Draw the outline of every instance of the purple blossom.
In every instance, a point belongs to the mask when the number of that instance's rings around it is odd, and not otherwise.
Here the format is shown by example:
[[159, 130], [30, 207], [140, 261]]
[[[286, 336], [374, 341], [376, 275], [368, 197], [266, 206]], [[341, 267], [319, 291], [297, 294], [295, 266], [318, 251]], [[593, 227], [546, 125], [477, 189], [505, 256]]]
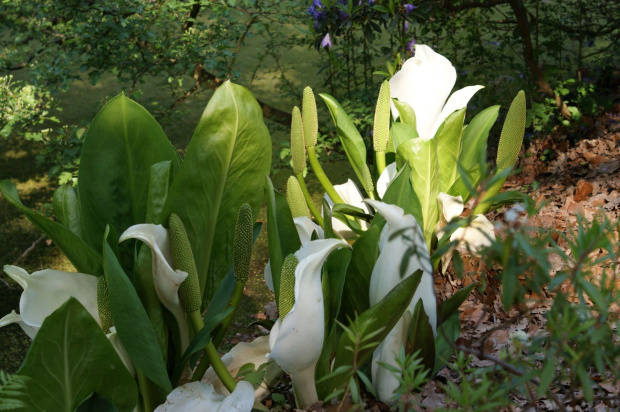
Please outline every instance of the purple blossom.
[[375, 1], [376, 0], [368, 0], [368, 4], [370, 5], [374, 5]]
[[412, 56], [415, 55], [415, 49], [416, 41], [414, 37], [411, 41], [406, 44], [405, 49], [407, 51], [411, 52]]
[[406, 15], [408, 15], [417, 7], [412, 4], [406, 3], [408, 4], [404, 4], [404, 7]]
[[325, 47], [330, 48], [332, 47], [332, 43], [330, 38], [330, 34], [328, 33], [327, 33], [321, 42], [321, 47]]
[[408, 31], [409, 25], [410, 24], [406, 21], [405, 20], [404, 26], [404, 30], [407, 31]]

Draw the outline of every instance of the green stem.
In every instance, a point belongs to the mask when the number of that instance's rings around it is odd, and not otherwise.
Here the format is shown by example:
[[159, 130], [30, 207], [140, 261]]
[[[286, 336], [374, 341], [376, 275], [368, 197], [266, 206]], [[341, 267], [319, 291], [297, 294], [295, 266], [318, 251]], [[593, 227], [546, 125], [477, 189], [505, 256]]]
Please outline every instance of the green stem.
[[305, 198], [307, 204], [311, 212], [318, 224], [322, 227], [324, 226], [323, 219], [319, 211], [314, 204], [306, 186], [302, 175], [301, 173], [296, 175], [297, 179], [298, 180]]
[[381, 176], [381, 175], [385, 169], [386, 165], [385, 156], [385, 152], [383, 151], [379, 151], [377, 152], [376, 153], [376, 162], [377, 176]]
[[[228, 390], [232, 393], [236, 386], [236, 382], [222, 361], [212, 341], [211, 340], [204, 350], [204, 355], [212, 366], [217, 375]], [[194, 311], [187, 314], [195, 330], [198, 331], [204, 326], [200, 311]], [[203, 376], [197, 376], [197, 370], [192, 377], [191, 381], [199, 381]]]
[[310, 164], [312, 169], [323, 188], [328, 195], [334, 203], [345, 203], [341, 197], [336, 191], [332, 184], [325, 173], [320, 164], [316, 155], [315, 149], [314, 145], [307, 148], [307, 153]]
[[160, 403], [153, 402], [153, 398], [152, 387], [149, 382], [145, 375], [142, 373], [140, 369], [136, 368], [138, 383], [140, 389], [140, 393], [142, 397], [144, 409], [145, 412], [152, 412]]
[[192, 382], [200, 381], [208, 369], [210, 365], [210, 363], [207, 357], [208, 356], [203, 356], [200, 361], [193, 374], [190, 380]]
[[218, 348], [223, 340], [234, 318], [237, 309], [243, 294], [244, 287], [244, 283], [236, 282], [235, 288], [229, 306], [233, 308], [232, 312], [229, 315], [222, 323], [216, 335], [212, 340], [215, 347]]

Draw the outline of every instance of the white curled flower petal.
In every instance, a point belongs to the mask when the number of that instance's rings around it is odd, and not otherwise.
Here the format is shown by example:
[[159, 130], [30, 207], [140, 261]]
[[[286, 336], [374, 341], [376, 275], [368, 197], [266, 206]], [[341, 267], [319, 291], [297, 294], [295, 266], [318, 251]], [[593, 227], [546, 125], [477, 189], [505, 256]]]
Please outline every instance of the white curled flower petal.
[[[464, 206], [462, 196], [455, 197], [442, 192], [437, 197], [441, 211], [440, 218], [436, 226], [436, 234], [438, 239], [442, 238], [444, 234], [443, 228], [454, 218], [460, 216], [464, 209]], [[444, 272], [447, 267], [447, 262], [446, 265], [442, 265]]]
[[110, 327], [110, 333], [106, 334], [106, 338], [107, 337], [119, 356], [119, 357], [127, 369], [134, 378], [136, 377], [136, 373], [135, 368], [130, 356], [124, 347], [116, 331], [115, 327]]
[[[268, 396], [270, 392], [269, 387], [280, 374], [281, 376], [282, 371], [275, 361], [266, 358], [267, 353], [270, 353], [269, 336], [262, 336], [249, 343], [241, 342], [236, 345], [227, 353], [221, 358], [224, 364], [232, 376], [236, 376], [241, 368], [247, 364], [253, 364], [256, 371], [262, 364], [269, 363], [264, 367], [265, 373], [262, 382], [254, 386], [254, 396], [256, 400], [261, 400]], [[230, 393], [223, 384], [211, 366], [203, 377], [202, 382], [213, 385], [216, 392], [220, 394], [227, 395]]]
[[449, 195], [445, 193], [441, 192], [437, 197], [442, 213], [440, 217], [444, 227], [448, 223], [454, 218], [460, 216], [464, 209], [464, 205], [462, 197], [460, 195], [456, 197]]
[[383, 198], [388, 187], [391, 182], [397, 174], [397, 166], [395, 161], [387, 166], [381, 174], [377, 182], [377, 191], [380, 198]]
[[264, 279], [269, 290], [273, 291], [274, 292], [273, 278], [271, 268], [270, 262], [269, 260], [264, 268]]
[[[364, 200], [360, 191], [356, 184], [349, 178], [344, 184], [334, 185], [334, 189], [346, 204], [360, 208], [366, 213], [370, 213], [369, 209], [363, 200]], [[336, 218], [332, 218], [332, 228], [335, 234], [344, 239], [355, 237], [357, 235], [344, 223]], [[330, 206], [333, 207], [334, 203], [327, 193], [323, 196]], [[366, 221], [360, 220], [360, 225], [363, 230], [368, 230], [368, 224]]]
[[494, 226], [483, 214], [478, 214], [468, 227], [459, 228], [451, 235], [450, 240], [459, 242], [457, 248], [464, 253], [470, 252], [475, 254], [484, 248], [490, 246], [495, 239]]
[[[389, 82], [392, 97], [409, 104], [414, 110], [416, 117], [416, 125], [419, 136], [423, 139], [432, 139], [443, 122], [454, 111], [464, 108], [475, 93], [483, 87], [478, 85], [474, 86], [468, 86], [455, 92], [447, 99], [456, 81], [456, 71], [448, 59], [432, 50], [428, 45], [415, 45], [415, 56], [405, 61], [400, 71], [395, 74]], [[394, 118], [398, 118], [398, 111], [392, 103], [392, 111]]]
[[38, 327], [33, 327], [25, 323], [22, 319], [20, 315], [13, 311], [0, 319], [0, 328], [8, 325], [13, 323], [17, 323], [31, 339], [34, 339], [39, 329]]
[[300, 241], [302, 245], [308, 242], [312, 239], [313, 233], [316, 232], [317, 238], [321, 239], [325, 237], [323, 229], [306, 216], [301, 216], [293, 218], [293, 219]]
[[[302, 245], [308, 242], [312, 239], [313, 233], [316, 232], [318, 238], [321, 239], [325, 237], [323, 229], [309, 218], [305, 216], [301, 216], [293, 218], [293, 219], [300, 241]], [[264, 269], [264, 278], [267, 286], [273, 293], [274, 291], [273, 280], [270, 262], [267, 263]]]
[[176, 320], [178, 325], [181, 339], [181, 350], [184, 351], [189, 344], [189, 332], [186, 318], [179, 299], [178, 292], [179, 287], [183, 282], [187, 276], [186, 272], [178, 270], [175, 271], [172, 267], [172, 255], [168, 230], [161, 225], [145, 224], [138, 224], [127, 229], [121, 236], [119, 240], [121, 242], [131, 238], [141, 240], [149, 246], [152, 252], [152, 260], [154, 287], [157, 295], [162, 304], [172, 313]]
[[35, 272], [29, 275], [25, 270], [16, 266], [6, 265], [3, 270], [25, 290], [21, 294], [19, 306], [20, 311], [19, 318], [13, 317], [3, 321], [19, 322], [26, 333], [33, 338], [47, 316], [48, 316], [65, 303], [69, 298], [73, 297], [77, 299], [98, 323], [100, 323], [97, 301], [97, 277], [80, 273], [71, 273], [48, 269]]
[[458, 110], [465, 108], [475, 93], [485, 87], [477, 84], [473, 86], [467, 86], [454, 92], [449, 98], [438, 117], [433, 124], [432, 135], [433, 137], [441, 125], [449, 115]]
[[291, 310], [282, 321], [278, 320], [271, 332], [270, 340], [271, 352], [268, 357], [273, 359], [290, 375], [301, 405], [308, 406], [318, 401], [314, 379], [314, 371], [322, 348], [324, 337], [324, 310], [321, 277], [321, 269], [324, 262], [332, 251], [342, 247], [350, 247], [346, 242], [336, 239], [320, 239], [305, 243], [295, 254], [299, 262], [295, 271], [295, 301]]
[[[432, 50], [428, 45], [415, 45], [415, 56], [406, 60], [400, 71], [396, 73], [389, 81], [391, 93], [391, 97], [407, 103], [413, 108], [416, 116], [416, 125], [419, 136], [424, 139], [430, 139], [434, 137], [433, 129], [435, 121], [439, 116], [450, 93], [456, 81], [456, 70], [448, 59]], [[398, 111], [392, 103], [392, 111], [394, 118], [398, 118]]]
[[254, 391], [252, 385], [246, 381], [242, 381], [237, 383], [234, 391], [227, 397], [217, 394], [212, 385], [201, 382], [190, 382], [174, 389], [166, 398], [166, 402], [155, 409], [155, 412], [175, 412], [198, 411], [221, 412], [250, 412], [254, 403]]
[[[391, 400], [395, 391], [399, 385], [398, 378], [378, 364], [381, 362], [395, 366], [399, 350], [406, 340], [411, 318], [416, 304], [420, 299], [435, 335], [437, 319], [433, 276], [429, 254], [422, 231], [414, 217], [410, 215], [406, 215], [400, 207], [373, 200], [365, 200], [381, 214], [387, 222], [382, 231], [379, 243], [380, 253], [371, 275], [369, 295], [370, 305], [375, 305], [406, 277], [410, 276], [420, 268], [423, 272], [420, 283], [405, 314], [394, 327], [378, 348], [374, 351], [372, 366], [373, 385], [379, 399], [386, 401]], [[402, 278], [401, 276], [401, 262], [410, 252], [412, 247], [416, 250], [409, 258]]]

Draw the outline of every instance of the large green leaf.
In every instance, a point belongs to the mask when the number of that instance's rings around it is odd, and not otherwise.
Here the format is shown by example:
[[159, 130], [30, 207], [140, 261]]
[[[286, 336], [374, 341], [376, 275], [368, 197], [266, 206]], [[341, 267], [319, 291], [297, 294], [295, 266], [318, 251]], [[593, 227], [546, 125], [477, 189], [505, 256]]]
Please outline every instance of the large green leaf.
[[[153, 326], [163, 357], [167, 355], [168, 330], [164, 320], [163, 308], [155, 290], [153, 281], [152, 252], [148, 245], [139, 242], [135, 245], [137, 252], [137, 257], [134, 261], [133, 271], [135, 288]], [[165, 203], [169, 189], [172, 183], [174, 171], [171, 161], [162, 161], [151, 166], [147, 203], [146, 223], [161, 224], [161, 211]]]
[[[327, 94], [320, 94], [329, 109], [331, 116], [336, 127], [343, 147], [351, 165], [359, 180], [364, 184], [367, 179], [366, 174], [368, 167], [366, 163], [366, 147], [363, 139], [351, 119], [336, 99]], [[368, 192], [368, 188], [365, 185], [365, 188]]]
[[[399, 171], [388, 187], [382, 200], [383, 202], [401, 207], [405, 214], [409, 214], [413, 216], [422, 228], [424, 220], [422, 214], [422, 210], [420, 205], [420, 201], [412, 186], [411, 181], [412, 170], [407, 162]], [[384, 218], [380, 215], [375, 216], [375, 220], [383, 220]]]
[[398, 147], [397, 154], [406, 159], [411, 167], [411, 182], [413, 189], [419, 200], [422, 213], [423, 229], [425, 239], [429, 248], [434, 230], [439, 217], [437, 197], [440, 191], [440, 181], [437, 151], [437, 139], [423, 140], [425, 139], [417, 138], [406, 141]]
[[[112, 249], [106, 240], [103, 246], [104, 269], [109, 293], [110, 308], [117, 332], [126, 350], [137, 367], [152, 381], [163, 389], [166, 394], [172, 390], [158, 341], [154, 329], [134, 287], [125, 273]], [[106, 230], [104, 240], [108, 238], [108, 230]]]
[[[117, 233], [121, 234], [132, 225], [145, 222], [151, 165], [166, 160], [171, 161], [176, 169], [180, 164], [179, 155], [169, 141], [158, 122], [141, 106], [122, 94], [110, 100], [94, 119], [87, 132], [83, 145], [80, 162], [78, 191], [85, 239], [97, 250], [101, 250], [104, 231], [108, 224], [114, 227]], [[122, 248], [130, 256], [134, 253], [131, 249], [132, 241]]]
[[461, 137], [463, 133], [463, 126], [466, 108], [464, 108], [454, 112], [447, 117], [439, 128], [433, 140], [437, 140], [437, 156], [439, 169], [440, 187], [440, 192], [447, 192], [458, 177], [457, 164], [461, 148]]
[[80, 213], [77, 197], [73, 188], [69, 183], [61, 186], [54, 192], [53, 199], [53, 206], [54, 214], [58, 221], [82, 239]]
[[[412, 107], [407, 103], [403, 101], [399, 101], [398, 99], [393, 99], [393, 102], [399, 113], [398, 121], [401, 123], [406, 124], [412, 127], [415, 133], [412, 137], [418, 137], [416, 116], [414, 111]], [[396, 144], [394, 147], [397, 148]]]
[[419, 351], [418, 356], [429, 373], [432, 372], [435, 362], [435, 344], [433, 330], [423, 306], [423, 302], [420, 298], [415, 307], [410, 326], [408, 339], [411, 346], [411, 350], [414, 354]]
[[18, 374], [30, 378], [22, 400], [30, 406], [26, 410], [65, 412], [72, 412], [94, 392], [105, 397], [113, 403], [119, 411], [132, 411], [138, 400], [137, 385], [97, 323], [76, 299], [71, 298], [44, 320]]
[[325, 315], [326, 337], [332, 328], [340, 310], [346, 276], [347, 268], [351, 259], [352, 252], [349, 248], [338, 250], [332, 253], [327, 259], [324, 267], [323, 280]]
[[267, 219], [268, 241], [271, 271], [276, 303], [278, 302], [281, 270], [284, 257], [299, 250], [301, 243], [299, 237], [286, 197], [275, 190], [271, 181], [268, 176], [265, 176], [265, 186], [267, 201]]
[[[397, 122], [392, 125], [390, 132], [390, 139], [395, 150], [402, 144], [411, 139], [416, 138], [417, 133], [413, 127], [403, 123]], [[396, 156], [396, 160], [398, 168], [401, 168], [406, 161], [400, 156]]]
[[474, 117], [464, 131], [462, 141], [462, 148], [459, 157], [459, 163], [464, 170], [468, 170], [480, 164], [482, 158], [486, 162], [487, 143], [490, 130], [495, 123], [497, 119], [500, 106], [496, 105], [488, 108], [484, 110]]
[[19, 198], [16, 188], [12, 182], [8, 180], [0, 181], [0, 191], [8, 202], [19, 210], [38, 228], [42, 231], [62, 250], [65, 255], [74, 266], [78, 272], [99, 276], [103, 273], [102, 260], [101, 255], [88, 245], [68, 228], [58, 223], [48, 219], [29, 209], [23, 205]]
[[163, 209], [171, 186], [174, 178], [174, 168], [172, 162], [167, 160], [152, 165], [150, 174], [147, 201], [146, 223], [160, 224], [164, 224], [161, 214]]
[[346, 316], [353, 318], [365, 311], [369, 308], [369, 288], [372, 271], [379, 254], [379, 249], [378, 245], [381, 232], [385, 221], [371, 224], [370, 228], [358, 237], [352, 246], [352, 253], [351, 260], [347, 269], [343, 297], [343, 313], [340, 320], [346, 320]]
[[[355, 362], [359, 365], [363, 365], [371, 356], [374, 350], [387, 335], [402, 316], [414, 295], [422, 276], [423, 271], [419, 270], [407, 277], [392, 289], [383, 299], [356, 318], [348, 328], [359, 330], [361, 325], [365, 325], [365, 334], [372, 337], [366, 339], [363, 346], [359, 348]], [[355, 343], [349, 333], [343, 333], [339, 341], [333, 368], [334, 371], [343, 366], [352, 366], [354, 361], [354, 353], [350, 349], [355, 347]], [[331, 377], [328, 381], [332, 390], [337, 390], [343, 387], [348, 379], [347, 375], [343, 373]]]
[[239, 208], [245, 203], [249, 204], [256, 220], [264, 194], [264, 176], [269, 173], [271, 161], [271, 145], [270, 136], [262, 117], [262, 110], [250, 92], [245, 88], [227, 81], [217, 89], [208, 104], [194, 133], [181, 168], [172, 185], [162, 216], [166, 218], [173, 212], [180, 216], [184, 223], [192, 246], [197, 266], [201, 289], [207, 301], [211, 298], [218, 284], [228, 271], [232, 261], [234, 230]]
[[437, 320], [438, 326], [451, 317], [455, 313], [461, 305], [468, 297], [473, 289], [477, 285], [477, 281], [465, 287], [460, 289], [451, 296], [451, 297], [437, 305]]
[[435, 339], [435, 361], [432, 375], [435, 374], [449, 362], [451, 357], [454, 352], [454, 343], [460, 335], [461, 329], [458, 312], [454, 313], [437, 328], [437, 336]]

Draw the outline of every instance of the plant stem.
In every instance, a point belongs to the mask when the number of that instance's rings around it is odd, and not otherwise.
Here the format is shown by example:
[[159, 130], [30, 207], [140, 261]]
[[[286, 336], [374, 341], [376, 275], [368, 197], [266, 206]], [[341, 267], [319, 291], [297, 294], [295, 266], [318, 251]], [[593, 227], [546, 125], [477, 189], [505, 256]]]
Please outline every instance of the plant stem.
[[345, 203], [339, 194], [338, 194], [327, 176], [321, 166], [316, 155], [315, 146], [311, 146], [307, 148], [307, 153], [310, 165], [317, 178], [325, 191], [334, 203]]
[[223, 340], [229, 327], [232, 322], [241, 299], [243, 295], [244, 283], [236, 282], [229, 306], [233, 308], [232, 312], [229, 315], [222, 323], [216, 335], [212, 340], [215, 347], [218, 348]]
[[376, 152], [376, 166], [377, 176], [381, 176], [381, 175], [385, 169], [386, 165], [385, 156], [385, 152], [381, 151], [377, 151], [379, 152]]
[[297, 180], [298, 180], [305, 198], [307, 204], [311, 212], [318, 224], [322, 227], [324, 226], [323, 219], [320, 213], [313, 202], [311, 197], [305, 184], [302, 173], [296, 174]]
[[136, 368], [138, 383], [142, 397], [145, 412], [152, 412], [159, 405], [157, 404], [154, 405], [153, 399], [152, 386], [148, 381], [146, 377], [139, 368]]
[[[236, 385], [236, 382], [222, 361], [212, 341], [211, 340], [204, 350], [204, 355], [212, 366], [217, 375], [228, 390], [232, 393]], [[197, 333], [204, 325], [201, 315], [199, 311], [189, 312], [188, 317]], [[197, 381], [201, 379], [205, 372], [199, 375], [197, 370], [192, 376], [191, 381]]]

